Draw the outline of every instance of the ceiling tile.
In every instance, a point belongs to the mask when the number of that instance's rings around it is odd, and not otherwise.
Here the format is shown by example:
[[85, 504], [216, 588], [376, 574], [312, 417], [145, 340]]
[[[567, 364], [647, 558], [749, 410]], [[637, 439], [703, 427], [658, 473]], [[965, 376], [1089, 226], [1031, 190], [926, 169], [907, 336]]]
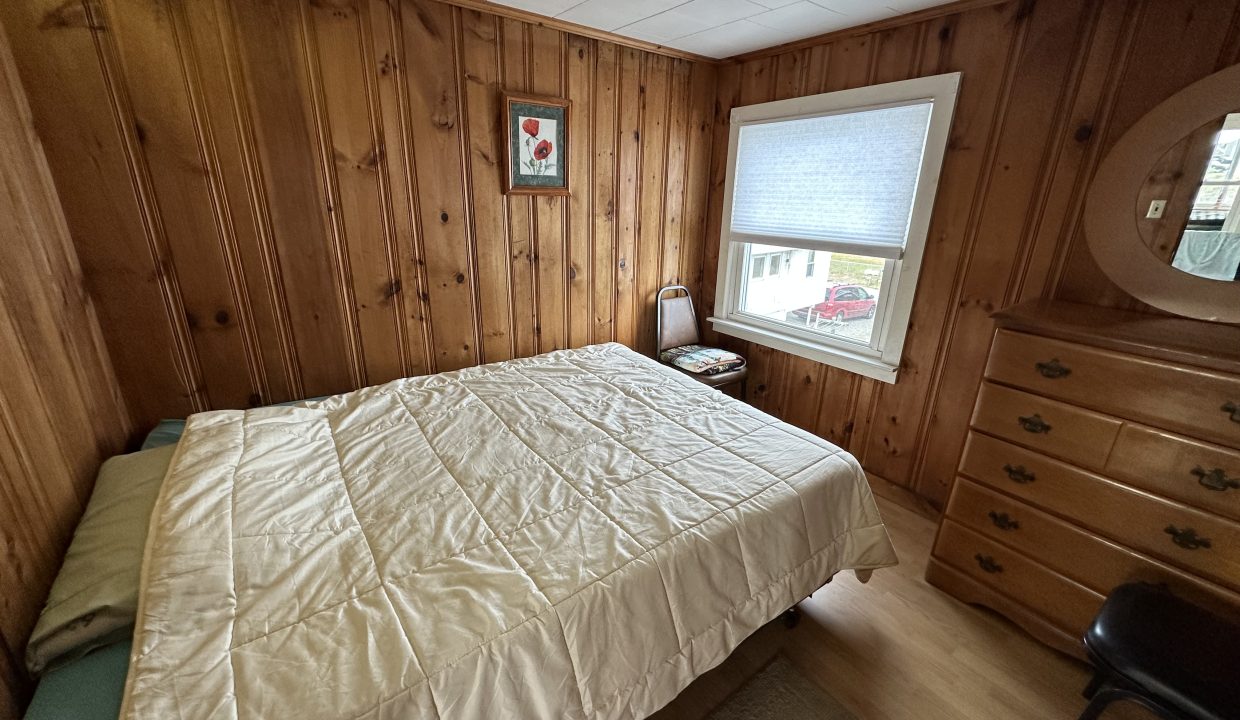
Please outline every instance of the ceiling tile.
[[886, 0], [885, 4], [896, 15], [907, 13], [944, 4], [943, 0]]
[[663, 43], [764, 12], [768, 9], [748, 0], [691, 0], [683, 4], [618, 29], [619, 34], [649, 41]]
[[887, 3], [868, 0], [811, 0], [816, 4], [845, 16], [847, 26], [862, 24], [900, 14], [886, 6], [892, 0], [887, 0]]
[[798, 2], [800, 0], [753, 0], [756, 2], [770, 9], [775, 9]]
[[553, 17], [584, 1], [582, 0], [505, 0], [501, 4], [546, 16]]
[[754, 23], [790, 33], [795, 33], [795, 37], [786, 38], [789, 40], [844, 28], [853, 24], [846, 16], [823, 7], [807, 0], [801, 0], [793, 4], [757, 15], [749, 19]]
[[753, 23], [748, 20], [739, 20], [734, 22], [680, 38], [670, 43], [670, 46], [686, 51], [717, 58], [726, 57], [780, 44], [788, 39], [785, 34], [773, 29]]
[[491, 0], [498, 3], [628, 37], [707, 56], [725, 58], [942, 4], [949, 0]]
[[587, 0], [557, 15], [557, 18], [604, 30], [611, 31], [684, 3], [685, 0]]

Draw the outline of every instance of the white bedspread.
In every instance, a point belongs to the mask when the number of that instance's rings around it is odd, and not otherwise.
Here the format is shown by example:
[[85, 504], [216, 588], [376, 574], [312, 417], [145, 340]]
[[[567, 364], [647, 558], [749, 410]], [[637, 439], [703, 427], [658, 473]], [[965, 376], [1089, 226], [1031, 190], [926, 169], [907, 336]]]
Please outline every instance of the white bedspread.
[[122, 718], [339, 718], [641, 718], [667, 703], [695, 677], [721, 662], [741, 640], [844, 569], [888, 566], [896, 560], [863, 474], [851, 455], [615, 343], [381, 385], [301, 407], [201, 413], [190, 418], [154, 513], [143, 569], [142, 596]]

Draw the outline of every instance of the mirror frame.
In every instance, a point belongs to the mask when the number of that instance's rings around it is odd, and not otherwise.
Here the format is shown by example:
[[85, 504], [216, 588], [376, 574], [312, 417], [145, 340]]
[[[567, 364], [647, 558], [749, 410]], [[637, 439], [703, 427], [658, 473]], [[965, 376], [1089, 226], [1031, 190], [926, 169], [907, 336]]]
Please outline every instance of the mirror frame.
[[1240, 63], [1219, 71], [1196, 82], [1163, 101], [1128, 130], [1103, 159], [1091, 183], [1086, 202], [1084, 225], [1087, 245], [1101, 269], [1118, 287], [1144, 303], [1173, 314], [1217, 322], [1240, 323], [1240, 282], [1214, 280], [1189, 274], [1158, 258], [1142, 240], [1135, 200], [1154, 162], [1192, 132], [1216, 117], [1240, 110]]

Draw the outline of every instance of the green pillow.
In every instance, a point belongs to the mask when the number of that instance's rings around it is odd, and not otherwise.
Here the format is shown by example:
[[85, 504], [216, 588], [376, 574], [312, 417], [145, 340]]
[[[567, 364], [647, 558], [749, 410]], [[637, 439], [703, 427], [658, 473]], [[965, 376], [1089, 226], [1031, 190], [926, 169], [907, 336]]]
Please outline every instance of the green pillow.
[[176, 444], [111, 458], [101, 466], [92, 494], [26, 649], [26, 663], [32, 673], [38, 674], [52, 666], [77, 658], [93, 649], [130, 636], [136, 618], [142, 561], [151, 513], [176, 448]]

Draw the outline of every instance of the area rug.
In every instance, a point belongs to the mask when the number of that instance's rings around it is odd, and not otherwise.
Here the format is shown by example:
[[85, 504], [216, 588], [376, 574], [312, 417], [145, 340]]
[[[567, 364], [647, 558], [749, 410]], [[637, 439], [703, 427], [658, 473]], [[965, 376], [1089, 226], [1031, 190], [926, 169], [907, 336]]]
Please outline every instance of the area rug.
[[855, 716], [838, 701], [801, 673], [792, 662], [782, 655], [778, 655], [774, 660], [737, 690], [708, 716], [708, 720], [856, 720]]

